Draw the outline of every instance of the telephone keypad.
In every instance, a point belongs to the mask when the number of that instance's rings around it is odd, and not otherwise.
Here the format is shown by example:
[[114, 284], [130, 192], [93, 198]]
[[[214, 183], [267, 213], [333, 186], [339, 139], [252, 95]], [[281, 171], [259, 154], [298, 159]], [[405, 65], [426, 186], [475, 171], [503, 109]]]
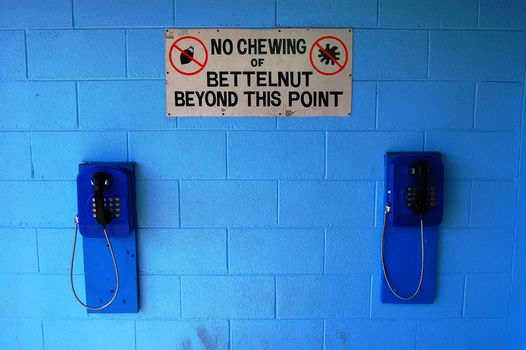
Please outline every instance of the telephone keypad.
[[419, 196], [419, 192], [416, 187], [410, 187], [412, 186], [408, 187], [407, 188], [407, 205], [409, 208], [413, 207], [413, 203], [414, 205], [416, 201], [418, 196]]
[[[104, 207], [109, 209], [111, 216], [117, 219], [121, 218], [120, 201], [120, 197], [106, 197], [102, 200], [104, 200]], [[93, 218], [96, 218], [96, 208], [95, 199], [93, 196], [92, 201], [92, 206]]]
[[432, 208], [435, 207], [436, 203], [436, 197], [435, 188], [436, 187], [432, 186], [428, 188], [427, 197], [427, 201], [428, 205]]
[[[420, 195], [420, 190], [416, 187], [410, 186], [408, 187], [407, 188], [407, 206], [410, 208], [414, 207], [413, 206], [417, 201], [417, 199]], [[426, 196], [426, 201], [428, 206], [432, 208], [436, 206], [436, 196], [435, 187], [431, 185], [428, 189]]]

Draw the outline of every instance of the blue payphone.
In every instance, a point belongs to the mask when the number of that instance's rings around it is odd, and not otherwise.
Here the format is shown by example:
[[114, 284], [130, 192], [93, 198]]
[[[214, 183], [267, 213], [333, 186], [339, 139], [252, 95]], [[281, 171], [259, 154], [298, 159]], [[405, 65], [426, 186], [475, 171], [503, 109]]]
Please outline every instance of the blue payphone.
[[[443, 193], [444, 171], [440, 152], [388, 152], [385, 156], [385, 201], [381, 242], [382, 283], [381, 294], [383, 303], [432, 303], [434, 298], [435, 271], [436, 259], [437, 226], [441, 223], [443, 214]], [[420, 260], [415, 256], [419, 250]]]
[[[77, 198], [78, 214], [75, 220], [75, 236], [70, 271], [70, 280], [73, 293], [78, 302], [90, 312], [116, 313], [121, 312], [138, 312], [138, 291], [136, 245], [135, 169], [134, 163], [106, 163], [88, 162], [79, 165], [79, 173], [77, 177]], [[73, 281], [73, 270], [77, 233], [78, 229], [83, 237], [86, 302], [81, 301], [76, 292]], [[107, 256], [111, 256], [111, 263]]]

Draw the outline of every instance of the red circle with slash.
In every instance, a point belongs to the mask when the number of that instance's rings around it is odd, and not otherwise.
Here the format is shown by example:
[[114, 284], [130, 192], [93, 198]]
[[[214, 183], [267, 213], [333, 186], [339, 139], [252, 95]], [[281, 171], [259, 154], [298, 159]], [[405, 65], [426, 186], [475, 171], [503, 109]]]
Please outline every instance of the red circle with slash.
[[[348, 50], [346, 46], [341, 39], [334, 36], [323, 36], [314, 42], [310, 50], [310, 62], [313, 68], [319, 73], [323, 75], [333, 75], [341, 72], [346, 66], [348, 62]], [[316, 47], [320, 50], [333, 62], [339, 67], [336, 71], [332, 72], [328, 72], [324, 71], [317, 67], [314, 61], [313, 56], [314, 50]], [[321, 41], [326, 39], [335, 40], [342, 46], [345, 53], [345, 62], [341, 63], [334, 57], [324, 48], [320, 45], [320, 41]]]
[[[188, 36], [183, 36], [177, 39], [172, 45], [169, 52], [169, 59], [172, 66], [176, 71], [184, 75], [190, 76], [197, 74], [202, 71], [205, 67], [208, 61], [208, 52], [206, 47], [204, 43], [198, 37], [192, 36], [186, 35]], [[187, 39], [196, 41], [203, 49], [205, 54], [205, 58], [203, 62], [201, 62], [194, 57], [190, 55], [184, 50], [177, 45], [181, 41]], [[199, 67], [197, 70], [188, 72], [184, 71], [177, 67], [172, 58], [174, 49], [178, 50], [180, 53], [184, 55]]]

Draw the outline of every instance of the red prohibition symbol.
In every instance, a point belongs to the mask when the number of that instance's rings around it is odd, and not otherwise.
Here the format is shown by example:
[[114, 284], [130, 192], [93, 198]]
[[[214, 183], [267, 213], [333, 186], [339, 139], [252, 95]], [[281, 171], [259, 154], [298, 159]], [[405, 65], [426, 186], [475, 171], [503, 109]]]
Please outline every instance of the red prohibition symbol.
[[[341, 72], [346, 66], [348, 62], [348, 50], [346, 46], [341, 39], [334, 36], [323, 36], [314, 42], [310, 50], [310, 62], [313, 68], [319, 73], [323, 75], [334, 75]], [[345, 54], [345, 59], [343, 63], [342, 63], [323, 47], [320, 43], [321, 41], [326, 39], [335, 41], [339, 43], [343, 49]], [[319, 67], [316, 64], [312, 55], [316, 52], [315, 49], [319, 49], [323, 54], [328, 59], [338, 66], [338, 69], [334, 71], [324, 71]]]
[[[169, 60], [173, 68], [178, 72], [185, 75], [189, 76], [197, 74], [202, 71], [205, 67], [208, 61], [208, 51], [203, 41], [196, 37], [187, 35], [179, 38], [173, 43], [170, 49], [169, 54]], [[205, 55], [204, 61], [201, 62], [192, 55], [189, 54], [188, 51], [178, 46], [179, 42], [186, 39], [191, 40], [196, 42], [196, 48], [202, 47]], [[173, 53], [174, 49], [178, 51], [182, 55], [183, 55], [191, 62], [195, 63], [199, 67], [193, 71], [183, 71], [180, 67], [179, 69], [173, 60]]]

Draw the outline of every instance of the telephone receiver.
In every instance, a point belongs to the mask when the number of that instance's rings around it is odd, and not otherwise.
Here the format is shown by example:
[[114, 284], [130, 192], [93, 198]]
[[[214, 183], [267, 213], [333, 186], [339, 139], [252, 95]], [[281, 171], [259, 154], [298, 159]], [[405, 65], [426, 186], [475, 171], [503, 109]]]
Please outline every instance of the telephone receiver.
[[96, 173], [91, 180], [91, 184], [93, 188], [93, 202], [95, 206], [95, 213], [97, 222], [104, 227], [111, 221], [111, 213], [105, 208], [104, 203], [104, 188], [110, 188], [111, 184], [111, 180], [109, 175], [105, 173]]
[[430, 169], [427, 164], [421, 161], [417, 161], [411, 165], [410, 170], [410, 176], [416, 177], [415, 186], [412, 187], [408, 187], [407, 199], [408, 207], [416, 214], [421, 214], [425, 213], [428, 209], [428, 204], [431, 205], [427, 202], [430, 198], [430, 194], [428, 191], [428, 174]]

